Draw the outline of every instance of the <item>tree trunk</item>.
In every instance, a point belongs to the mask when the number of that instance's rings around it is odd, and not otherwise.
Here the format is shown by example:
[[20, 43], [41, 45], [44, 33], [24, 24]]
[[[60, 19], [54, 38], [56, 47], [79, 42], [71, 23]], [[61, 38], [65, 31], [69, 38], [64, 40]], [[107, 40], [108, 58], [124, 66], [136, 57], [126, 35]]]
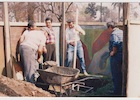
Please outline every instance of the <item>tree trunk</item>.
[[[41, 11], [41, 22], [44, 22], [44, 15], [42, 10]], [[43, 5], [43, 4], [41, 1], [41, 10]]]
[[118, 22], [120, 22], [120, 11], [121, 9], [120, 8], [121, 4], [119, 4], [118, 11], [119, 9], [118, 14]]
[[102, 4], [101, 2], [100, 13], [101, 13], [100, 16], [100, 20], [102, 23]]
[[28, 14], [28, 21], [33, 20], [34, 22], [34, 14], [33, 16], [34, 12], [34, 9], [32, 9], [32, 3], [28, 2], [28, 10], [27, 8], [28, 12], [27, 10]]

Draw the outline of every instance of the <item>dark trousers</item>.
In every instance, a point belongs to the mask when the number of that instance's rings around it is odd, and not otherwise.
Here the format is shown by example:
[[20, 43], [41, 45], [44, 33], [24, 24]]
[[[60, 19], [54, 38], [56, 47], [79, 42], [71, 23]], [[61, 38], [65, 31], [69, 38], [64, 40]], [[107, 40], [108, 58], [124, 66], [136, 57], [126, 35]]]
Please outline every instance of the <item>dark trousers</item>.
[[55, 44], [46, 44], [47, 53], [43, 53], [43, 62], [48, 61], [56, 61], [56, 51]]
[[112, 78], [114, 86], [114, 95], [118, 95], [119, 96], [120, 95], [121, 97], [122, 91], [122, 53], [118, 54], [117, 54], [111, 57], [110, 58], [110, 62], [111, 68]]
[[37, 57], [38, 55], [37, 51], [28, 46], [24, 45], [23, 45], [21, 46], [20, 47], [20, 52], [21, 58], [21, 62], [23, 66], [24, 72], [24, 77], [26, 81], [33, 83], [35, 83], [35, 74], [37, 69], [39, 69], [39, 66], [37, 65], [39, 65], [37, 61]]

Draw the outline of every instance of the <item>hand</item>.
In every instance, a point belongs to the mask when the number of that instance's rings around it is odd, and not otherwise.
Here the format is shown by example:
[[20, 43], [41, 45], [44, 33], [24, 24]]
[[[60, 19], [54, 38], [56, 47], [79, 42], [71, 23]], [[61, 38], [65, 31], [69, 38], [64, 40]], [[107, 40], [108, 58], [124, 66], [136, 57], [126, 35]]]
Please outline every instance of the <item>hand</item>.
[[115, 54], [114, 50], [113, 52], [112, 50], [110, 53], [110, 56], [114, 56]]

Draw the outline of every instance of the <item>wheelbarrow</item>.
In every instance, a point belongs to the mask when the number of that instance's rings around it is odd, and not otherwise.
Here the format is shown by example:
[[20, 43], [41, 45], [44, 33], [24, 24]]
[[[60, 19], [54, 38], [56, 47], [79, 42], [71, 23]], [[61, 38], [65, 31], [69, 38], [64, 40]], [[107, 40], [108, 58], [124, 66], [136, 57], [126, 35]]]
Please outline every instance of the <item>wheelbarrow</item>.
[[57, 67], [58, 66], [57, 62], [53, 61], [47, 61], [41, 64], [40, 65], [40, 69], [46, 69], [50, 67]]
[[[72, 82], [78, 78], [80, 71], [79, 69], [75, 69], [67, 67], [60, 66], [58, 67], [50, 67], [46, 69], [39, 69], [37, 70], [40, 75], [40, 76], [45, 83], [51, 85], [52, 85], [53, 89], [55, 85], [60, 86], [60, 97], [61, 95], [61, 91], [63, 87], [63, 86], [67, 86], [65, 84], [69, 83], [70, 81], [71, 83], [71, 84], [68, 85], [71, 85], [73, 83]], [[55, 88], [54, 91], [56, 95], [57, 96], [56, 92], [55, 92]]]

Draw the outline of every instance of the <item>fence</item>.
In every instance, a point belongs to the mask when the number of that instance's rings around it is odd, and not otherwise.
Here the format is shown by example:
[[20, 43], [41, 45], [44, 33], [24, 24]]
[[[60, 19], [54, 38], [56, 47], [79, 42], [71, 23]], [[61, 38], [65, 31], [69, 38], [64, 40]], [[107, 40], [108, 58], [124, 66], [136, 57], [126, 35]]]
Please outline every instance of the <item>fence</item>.
[[[83, 44], [84, 51], [86, 64], [86, 67], [89, 73], [94, 74], [105, 74], [109, 75], [110, 73], [110, 66], [109, 66], [107, 54], [108, 50], [108, 43], [110, 35], [110, 32], [103, 30], [106, 30], [106, 23], [104, 22], [89, 22], [87, 23], [83, 22], [79, 22], [79, 25], [86, 31], [86, 35], [85, 36], [81, 36], [81, 40]], [[27, 22], [10, 22], [10, 35], [11, 51], [11, 55], [15, 58], [16, 58], [16, 54], [18, 50], [17, 47], [17, 43], [22, 33], [23, 29], [27, 26]], [[5, 56], [7, 55], [4, 55], [4, 34], [3, 30], [4, 24], [2, 21], [0, 24], [1, 37], [0, 35], [1, 40], [0, 45], [2, 45], [0, 49], [0, 57], [1, 55], [0, 63], [1, 67], [0, 68], [0, 74], [4, 74], [2, 73], [5, 72]], [[60, 55], [60, 49], [64, 48], [62, 47], [60, 47], [60, 40], [62, 39], [60, 36], [60, 29], [61, 23], [53, 23], [53, 27], [55, 30], [57, 34], [56, 35], [57, 38], [56, 43], [57, 43], [56, 47], [57, 51], [57, 62], [59, 63], [61, 62]], [[45, 23], [37, 23], [37, 26], [40, 27], [45, 26]], [[80, 70], [81, 69], [78, 60], [77, 61], [77, 66]], [[122, 27], [122, 23], [118, 23], [118, 25]]]

